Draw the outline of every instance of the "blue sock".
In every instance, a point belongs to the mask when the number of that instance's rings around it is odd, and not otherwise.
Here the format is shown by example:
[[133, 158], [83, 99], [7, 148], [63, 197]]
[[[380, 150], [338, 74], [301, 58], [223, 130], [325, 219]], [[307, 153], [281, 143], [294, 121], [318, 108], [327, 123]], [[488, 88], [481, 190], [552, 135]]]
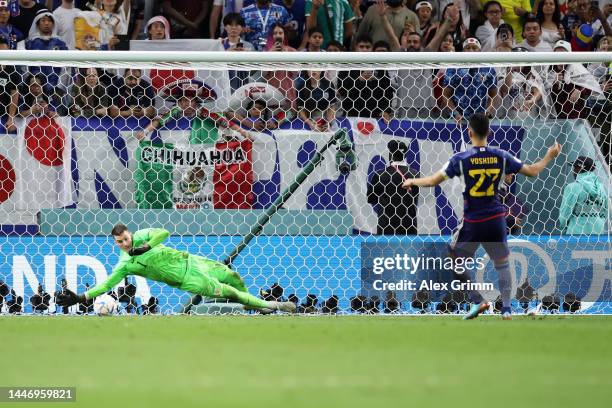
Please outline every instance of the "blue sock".
[[507, 313], [511, 314], [511, 308], [509, 307], [502, 307], [501, 313], [503, 313], [501, 314]]
[[499, 288], [501, 296], [503, 307], [509, 309], [511, 305], [511, 294], [512, 286], [511, 275], [509, 267], [509, 263], [507, 261], [500, 264], [495, 265], [499, 278]]

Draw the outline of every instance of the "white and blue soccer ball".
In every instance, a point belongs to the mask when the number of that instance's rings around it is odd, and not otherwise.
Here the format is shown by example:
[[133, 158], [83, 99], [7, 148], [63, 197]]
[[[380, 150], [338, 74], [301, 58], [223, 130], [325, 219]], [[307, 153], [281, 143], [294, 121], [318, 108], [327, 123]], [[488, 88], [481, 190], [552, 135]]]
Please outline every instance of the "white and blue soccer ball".
[[99, 296], [95, 299], [93, 307], [96, 314], [100, 316], [108, 316], [112, 315], [117, 314], [119, 309], [119, 305], [118, 301], [108, 294], [104, 294]]

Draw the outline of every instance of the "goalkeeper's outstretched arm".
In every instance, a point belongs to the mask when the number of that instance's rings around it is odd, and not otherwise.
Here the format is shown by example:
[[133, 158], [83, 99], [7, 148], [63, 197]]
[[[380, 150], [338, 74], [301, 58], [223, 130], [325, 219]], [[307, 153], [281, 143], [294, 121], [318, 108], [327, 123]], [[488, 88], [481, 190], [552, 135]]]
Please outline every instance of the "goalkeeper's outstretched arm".
[[107, 280], [97, 285], [93, 288], [86, 292], [81, 294], [77, 294], [67, 289], [64, 293], [58, 295], [56, 302], [58, 306], [68, 307], [78, 303], [82, 303], [90, 299], [92, 299], [102, 294], [107, 292], [122, 281], [128, 274], [128, 273], [125, 267], [126, 263], [124, 262], [117, 266]]

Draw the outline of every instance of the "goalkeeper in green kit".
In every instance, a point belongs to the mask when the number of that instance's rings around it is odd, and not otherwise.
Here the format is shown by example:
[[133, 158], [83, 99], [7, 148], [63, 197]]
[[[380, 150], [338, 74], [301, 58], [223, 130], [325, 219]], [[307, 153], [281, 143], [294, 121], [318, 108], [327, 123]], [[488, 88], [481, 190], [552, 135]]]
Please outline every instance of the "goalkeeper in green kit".
[[166, 230], [153, 228], [140, 230], [132, 235], [125, 225], [119, 224], [113, 227], [111, 234], [121, 251], [120, 259], [108, 279], [84, 293], [79, 294], [69, 291], [57, 296], [56, 303], [60, 306], [69, 306], [86, 301], [107, 292], [122, 281], [128, 275], [137, 275], [152, 280], [162, 282], [185, 291], [206, 297], [223, 298], [242, 304], [247, 308], [267, 312], [276, 311], [295, 312], [295, 304], [291, 302], [281, 302], [265, 301], [249, 294], [239, 274], [220, 262], [167, 247], [162, 244], [171, 234]]

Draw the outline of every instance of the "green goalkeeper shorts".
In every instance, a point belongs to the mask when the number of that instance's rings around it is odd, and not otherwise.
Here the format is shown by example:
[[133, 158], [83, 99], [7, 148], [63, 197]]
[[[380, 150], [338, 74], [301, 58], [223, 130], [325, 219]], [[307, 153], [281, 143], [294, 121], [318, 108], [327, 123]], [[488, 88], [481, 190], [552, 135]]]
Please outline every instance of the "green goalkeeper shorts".
[[191, 255], [188, 264], [188, 268], [180, 288], [182, 290], [208, 297], [220, 297], [222, 293], [223, 284], [232, 286], [242, 291], [247, 291], [239, 275], [224, 264], [204, 257]]

